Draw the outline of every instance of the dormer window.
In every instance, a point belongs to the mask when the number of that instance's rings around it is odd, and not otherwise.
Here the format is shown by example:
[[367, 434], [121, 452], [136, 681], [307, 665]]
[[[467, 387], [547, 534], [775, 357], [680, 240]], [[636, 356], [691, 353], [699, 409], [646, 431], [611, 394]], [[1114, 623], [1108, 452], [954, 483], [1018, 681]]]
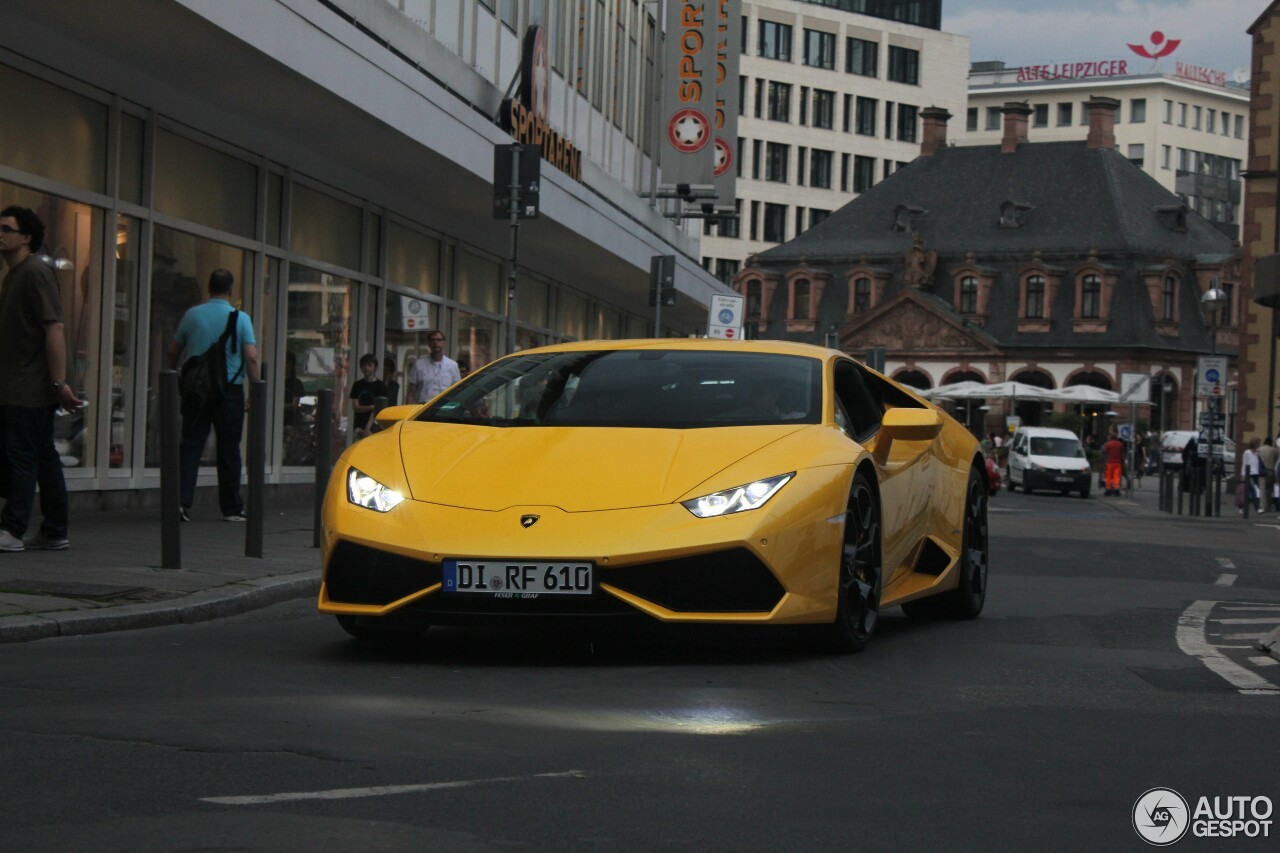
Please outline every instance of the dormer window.
[[762, 292], [762, 283], [758, 280], [752, 280], [745, 283], [745, 317], [749, 320], [758, 320], [761, 316]]
[[963, 276], [959, 282], [958, 309], [961, 314], [978, 314], [978, 279], [974, 276]]
[[857, 314], [865, 313], [871, 306], [872, 286], [871, 279], [862, 277], [855, 280], [854, 285], [854, 312]]
[[1187, 221], [1188, 207], [1184, 204], [1178, 205], [1160, 205], [1155, 208], [1156, 214], [1163, 226], [1177, 233], [1187, 233]]
[[798, 279], [792, 285], [792, 308], [790, 316], [793, 319], [811, 319], [810, 307], [811, 283], [808, 279]]
[[1025, 303], [1025, 317], [1029, 319], [1043, 319], [1045, 315], [1044, 311], [1045, 303], [1045, 277], [1040, 275], [1031, 275], [1026, 280]]
[[1094, 274], [1085, 275], [1081, 284], [1080, 317], [1086, 319], [1096, 319], [1101, 317], [1101, 278]]
[[1160, 319], [1164, 322], [1176, 322], [1177, 289], [1177, 280], [1172, 274], [1164, 277], [1162, 290]]

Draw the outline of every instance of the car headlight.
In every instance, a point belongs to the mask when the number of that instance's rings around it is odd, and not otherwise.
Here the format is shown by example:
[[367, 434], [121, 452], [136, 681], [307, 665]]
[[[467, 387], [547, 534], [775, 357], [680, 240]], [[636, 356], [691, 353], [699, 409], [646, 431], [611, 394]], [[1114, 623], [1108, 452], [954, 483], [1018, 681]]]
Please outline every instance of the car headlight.
[[1041, 471], [1045, 470], [1044, 466], [1034, 462], [1029, 462], [1027, 466], [1029, 470], [1037, 471]]
[[388, 512], [404, 500], [404, 496], [395, 490], [391, 489], [355, 468], [350, 468], [347, 477], [348, 498], [351, 503], [379, 512]]
[[795, 472], [760, 480], [747, 484], [682, 502], [683, 506], [699, 518], [719, 517], [724, 515], [757, 509], [762, 506], [790, 480], [794, 477]]

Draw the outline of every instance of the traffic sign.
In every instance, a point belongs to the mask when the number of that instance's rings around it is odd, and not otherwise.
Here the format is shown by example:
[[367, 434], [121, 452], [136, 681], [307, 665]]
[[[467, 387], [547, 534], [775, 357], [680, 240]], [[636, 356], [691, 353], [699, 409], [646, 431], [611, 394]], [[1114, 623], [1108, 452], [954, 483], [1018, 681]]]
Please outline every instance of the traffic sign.
[[708, 326], [707, 337], [725, 339], [743, 339], [742, 329], [744, 316], [745, 297], [741, 295], [716, 294], [711, 297], [708, 318]]
[[1228, 378], [1228, 358], [1224, 356], [1199, 356], [1197, 362], [1197, 396], [1223, 398]]
[[1143, 373], [1121, 373], [1119, 402], [1133, 404], [1144, 404], [1150, 402], [1150, 375]]
[[1129, 442], [1132, 438], [1132, 427], [1128, 423], [1119, 425], [1118, 432], [1119, 437], [1122, 441]]

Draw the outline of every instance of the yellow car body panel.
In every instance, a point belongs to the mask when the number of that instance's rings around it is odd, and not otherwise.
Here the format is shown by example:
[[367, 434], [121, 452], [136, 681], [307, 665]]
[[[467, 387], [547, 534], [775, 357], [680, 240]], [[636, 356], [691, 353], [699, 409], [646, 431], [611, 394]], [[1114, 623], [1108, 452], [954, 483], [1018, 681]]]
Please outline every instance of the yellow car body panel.
[[[875, 484], [881, 513], [884, 578], [882, 608], [951, 590], [957, 586], [967, 485], [980, 455], [975, 437], [934, 405], [900, 389], [905, 408], [888, 407], [884, 426], [860, 444], [838, 426], [832, 372], [848, 358], [834, 351], [790, 343], [677, 340], [565, 344], [517, 354], [633, 349], [737, 351], [803, 356], [823, 361], [822, 423], [675, 429], [568, 426], [503, 427], [408, 420], [423, 407], [398, 407], [385, 429], [348, 448], [337, 462], [323, 502], [323, 576], [318, 608], [325, 613], [379, 617], [435, 601], [446, 594], [431, 572], [373, 603], [334, 595], [330, 568], [335, 552], [343, 543], [402, 561], [396, 565], [437, 567], [450, 560], [589, 561], [594, 567], [594, 586], [628, 609], [665, 622], [830, 623], [837, 614], [837, 583], [847, 502], [855, 470], [865, 470]], [[775, 579], [781, 594], [761, 609], [675, 609], [615, 581], [629, 569], [725, 553], [748, 554]], [[795, 474], [762, 508], [714, 518], [698, 518], [680, 502], [785, 474]], [[347, 478], [353, 468], [406, 498], [387, 513], [364, 508], [348, 499]]]

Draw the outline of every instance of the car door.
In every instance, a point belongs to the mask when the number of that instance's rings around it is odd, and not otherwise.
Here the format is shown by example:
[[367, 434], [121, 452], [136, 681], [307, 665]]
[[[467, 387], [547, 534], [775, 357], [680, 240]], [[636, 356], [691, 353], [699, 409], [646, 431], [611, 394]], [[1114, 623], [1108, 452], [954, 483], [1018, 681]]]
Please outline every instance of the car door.
[[1020, 485], [1025, 483], [1026, 450], [1028, 445], [1027, 436], [1020, 432], [1015, 435], [1008, 462], [1010, 483]]

